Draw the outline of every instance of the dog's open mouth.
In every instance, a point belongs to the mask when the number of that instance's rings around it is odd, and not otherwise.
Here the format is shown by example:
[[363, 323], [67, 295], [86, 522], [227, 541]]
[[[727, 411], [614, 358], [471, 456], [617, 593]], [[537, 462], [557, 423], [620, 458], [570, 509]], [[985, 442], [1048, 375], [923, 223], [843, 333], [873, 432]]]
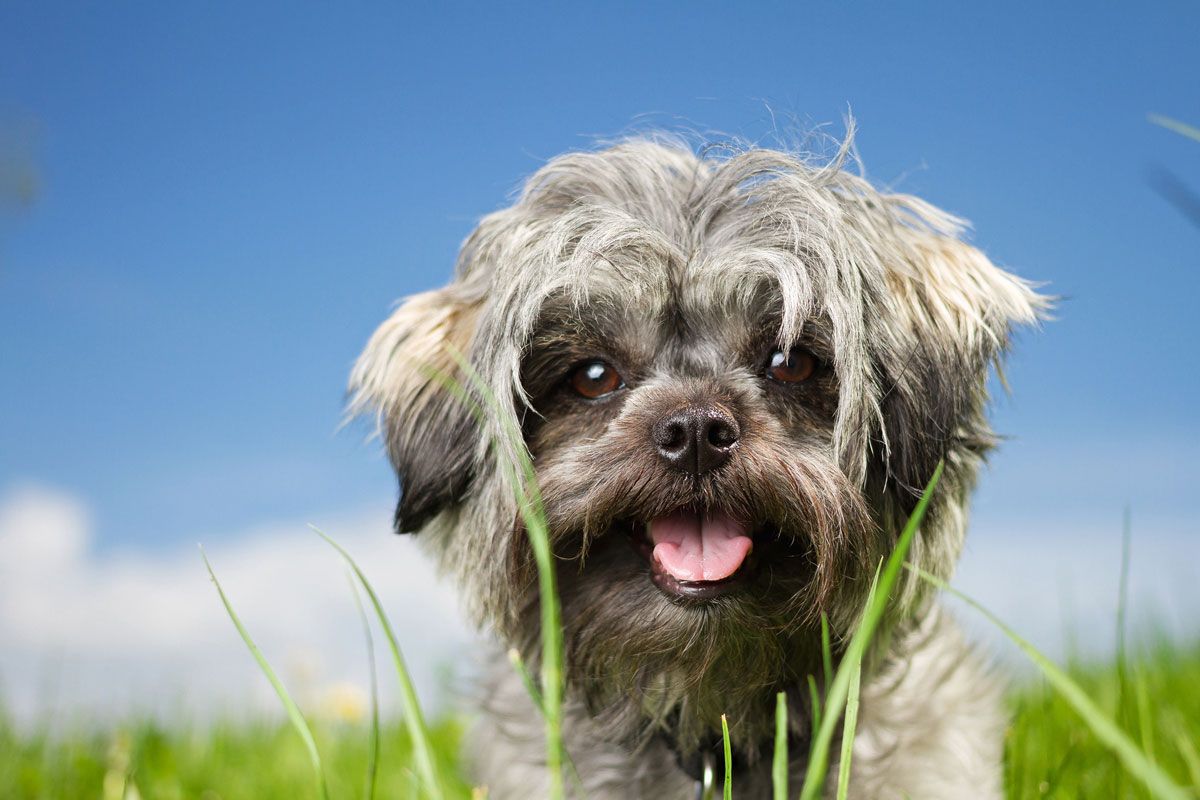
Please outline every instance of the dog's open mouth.
[[632, 526], [633, 544], [650, 561], [651, 577], [658, 588], [671, 597], [695, 600], [709, 599], [729, 592], [738, 587], [749, 572], [749, 558], [754, 547], [750, 532], [745, 524], [724, 513], [684, 509]]

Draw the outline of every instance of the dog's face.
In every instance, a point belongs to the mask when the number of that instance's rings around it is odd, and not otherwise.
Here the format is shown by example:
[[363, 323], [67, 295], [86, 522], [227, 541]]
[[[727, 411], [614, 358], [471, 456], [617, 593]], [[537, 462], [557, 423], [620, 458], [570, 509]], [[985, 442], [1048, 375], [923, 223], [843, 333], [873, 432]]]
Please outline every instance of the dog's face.
[[[466, 244], [452, 285], [408, 300], [374, 335], [352, 377], [356, 409], [377, 408], [402, 486], [397, 529], [421, 533], [463, 584], [471, 608], [535, 656], [539, 619], [529, 551], [514, 495], [496, 464], [523, 446], [532, 457], [558, 561], [570, 682], [597, 714], [653, 727], [668, 720], [684, 750], [716, 725], [724, 711], [749, 739], [766, 723], [772, 694], [819, 670], [820, 615], [827, 614], [837, 636], [849, 632], [861, 611], [870, 580], [938, 462], [945, 460], [945, 476], [910, 557], [935, 573], [948, 574], [962, 542], [967, 494], [991, 437], [983, 414], [988, 365], [1003, 351], [1011, 324], [1032, 322], [1043, 302], [1025, 285], [955, 238], [959, 223], [912, 197], [880, 194], [834, 166], [816, 170], [780, 152], [753, 149], [720, 161], [702, 160], [680, 146], [635, 141], [602, 152], [564, 156], [536, 174], [515, 206], [487, 217]], [[462, 350], [500, 402], [481, 426], [433, 374], [457, 374], [451, 350]], [[920, 609], [922, 592], [909, 580], [894, 604], [893, 625]]]

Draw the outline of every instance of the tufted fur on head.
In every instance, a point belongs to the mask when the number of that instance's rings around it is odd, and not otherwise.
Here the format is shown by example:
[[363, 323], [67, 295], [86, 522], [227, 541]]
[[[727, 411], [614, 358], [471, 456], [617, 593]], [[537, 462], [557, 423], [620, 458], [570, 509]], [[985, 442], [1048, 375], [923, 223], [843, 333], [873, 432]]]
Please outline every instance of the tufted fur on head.
[[[947, 578], [963, 544], [968, 494], [993, 437], [985, 417], [988, 369], [1005, 351], [1013, 325], [1033, 324], [1047, 304], [1026, 281], [1000, 269], [960, 238], [966, 224], [910, 195], [881, 193], [842, 167], [846, 149], [825, 166], [766, 148], [699, 156], [682, 141], [660, 136], [556, 158], [532, 176], [512, 206], [485, 217], [464, 245], [450, 286], [405, 300], [371, 339], [351, 375], [352, 412], [376, 412], [401, 488], [396, 530], [420, 533], [445, 569], [456, 576], [475, 616], [536, 660], [539, 622], [527, 548], [513, 494], [494, 465], [525, 447], [533, 458], [560, 567], [569, 686], [582, 715], [632, 753], [660, 734], [678, 755], [695, 750], [728, 712], [739, 744], [753, 761], [758, 743], [770, 733], [774, 692], [786, 690], [800, 720], [807, 714], [804, 675], [820, 670], [818, 620], [827, 613], [839, 638], [849, 635], [861, 613], [871, 570], [889, 550], [939, 460], [946, 470], [909, 560]], [[716, 511], [753, 529], [753, 577], [739, 590], [695, 603], [655, 585], [649, 560], [628, 542], [646, 537], [643, 523], [683, 510]], [[670, 468], [649, 432], [680, 407], [731, 416], [736, 441], [725, 464], [703, 474]], [[500, 404], [479, 424], [436, 374], [459, 376], [450, 350], [462, 351]], [[888, 628], [916, 631], [931, 608], [920, 581], [906, 576], [894, 597]], [[622, 386], [595, 402], [569, 390], [573, 369], [599, 360], [619, 373]], [[817, 367], [801, 387], [781, 386], [764, 372], [771, 353], [803, 352]]]

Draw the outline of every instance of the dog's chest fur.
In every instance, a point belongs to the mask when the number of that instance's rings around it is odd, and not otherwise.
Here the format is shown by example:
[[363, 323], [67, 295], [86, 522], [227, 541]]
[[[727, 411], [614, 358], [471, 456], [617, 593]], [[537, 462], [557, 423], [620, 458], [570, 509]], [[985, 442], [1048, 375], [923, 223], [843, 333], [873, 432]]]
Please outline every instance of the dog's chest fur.
[[[953, 622], [937, 611], [904, 642], [896, 642], [897, 656], [864, 682], [852, 760], [851, 799], [866, 800], [913, 798], [989, 800], [1002, 797], [1003, 685], [967, 646]], [[639, 746], [612, 740], [616, 733], [596, 720], [580, 702], [567, 702], [564, 727], [565, 745], [580, 776], [583, 795], [572, 778], [568, 780], [569, 796], [603, 800], [697, 800], [698, 782], [680, 767], [678, 756], [663, 738], [651, 737]], [[481, 690], [481, 714], [468, 740], [470, 769], [496, 800], [546, 797], [545, 728], [522, 683], [500, 655]], [[772, 798], [770, 749], [754, 764], [734, 762], [733, 797], [749, 800]], [[792, 747], [787, 797], [797, 797], [803, 781], [808, 752], [796, 753]], [[836, 745], [825, 794], [832, 797], [838, 769]]]

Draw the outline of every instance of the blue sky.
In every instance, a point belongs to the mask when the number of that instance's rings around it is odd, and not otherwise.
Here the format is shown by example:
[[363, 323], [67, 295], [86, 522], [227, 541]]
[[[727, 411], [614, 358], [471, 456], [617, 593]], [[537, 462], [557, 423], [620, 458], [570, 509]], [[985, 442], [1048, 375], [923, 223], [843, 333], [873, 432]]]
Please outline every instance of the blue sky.
[[1200, 144], [1146, 122], [1152, 111], [1200, 125], [1200, 6], [1193, 3], [1106, 4], [834, 3], [607, 3], [559, 4], [111, 4], [3, 3], [0, 16], [0, 157], [32, 164], [41, 189], [28, 208], [0, 203], [0, 491], [45, 486], [87, 507], [93, 556], [161, 552], [200, 540], [221, 542], [259, 525], [386, 510], [395, 492], [392, 474], [362, 425], [338, 431], [346, 375], [360, 348], [396, 298], [446, 282], [461, 239], [547, 158], [635, 128], [664, 127], [773, 143], [817, 126], [838, 137], [850, 107], [867, 176], [973, 220], [975, 242], [994, 259], [1064, 297], [1054, 322], [1019, 336], [1008, 369], [1013, 397], [998, 399], [995, 420], [1008, 440], [984, 477], [975, 516], [994, 528], [1031, 520], [1093, 527], [1110, 542], [1126, 503], [1163, 535], [1195, 536], [1196, 490], [1200, 232], [1154, 190], [1149, 177], [1162, 168], [1200, 192]]

